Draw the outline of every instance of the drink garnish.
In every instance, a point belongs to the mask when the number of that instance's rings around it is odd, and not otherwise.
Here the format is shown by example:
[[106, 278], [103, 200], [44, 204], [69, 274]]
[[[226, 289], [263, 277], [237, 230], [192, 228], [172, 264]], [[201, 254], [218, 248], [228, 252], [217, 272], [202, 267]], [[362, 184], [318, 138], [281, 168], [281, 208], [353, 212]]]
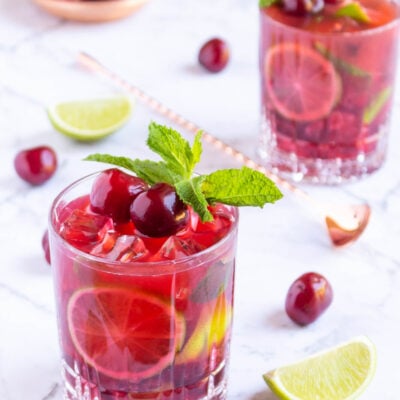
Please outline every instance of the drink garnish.
[[343, 70], [351, 75], [359, 77], [371, 78], [371, 74], [368, 72], [350, 63], [335, 55], [321, 42], [317, 41], [314, 45], [315, 49], [322, 55], [333, 63], [335, 67]]
[[201, 132], [197, 132], [192, 146], [180, 133], [171, 128], [152, 122], [149, 126], [149, 135], [147, 141], [148, 147], [162, 158], [162, 161], [144, 160], [98, 153], [90, 155], [84, 160], [103, 162], [118, 166], [133, 172], [139, 177], [151, 185], [161, 182], [166, 183], [174, 187], [179, 197], [185, 204], [190, 205], [203, 221], [211, 221], [213, 217], [207, 206], [217, 203], [221, 203], [234, 206], [257, 206], [262, 208], [266, 203], [273, 203], [282, 198], [282, 194], [275, 184], [261, 172], [245, 167], [238, 169], [223, 169], [204, 175], [194, 175], [194, 168], [200, 160], [202, 151]]
[[335, 14], [338, 17], [348, 17], [352, 18], [352, 19], [362, 23], [370, 23], [371, 21], [370, 17], [368, 15], [362, 5], [357, 2], [352, 2], [343, 6], [336, 11]]
[[392, 88], [390, 87], [386, 87], [378, 93], [377, 97], [370, 103], [364, 111], [363, 116], [363, 123], [366, 124], [370, 124], [376, 117], [382, 109], [390, 97], [392, 93]]

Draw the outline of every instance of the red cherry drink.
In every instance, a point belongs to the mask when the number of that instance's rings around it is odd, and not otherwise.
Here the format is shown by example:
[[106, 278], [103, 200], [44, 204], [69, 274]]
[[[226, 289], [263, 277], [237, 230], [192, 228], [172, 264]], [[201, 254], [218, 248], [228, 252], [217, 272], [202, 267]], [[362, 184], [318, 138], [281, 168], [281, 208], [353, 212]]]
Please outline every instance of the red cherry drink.
[[314, 2], [317, 9], [308, 11], [303, 8], [290, 9], [286, 4], [293, 4], [297, 2], [279, 1], [270, 6], [260, 8], [260, 55], [262, 114], [260, 154], [268, 166], [280, 174], [296, 181], [306, 180], [317, 183], [337, 183], [369, 174], [381, 166], [385, 158], [395, 78], [399, 29], [399, 4], [392, 0], [357, 0], [321, 1]]
[[[187, 218], [175, 233], [162, 236], [152, 237], [139, 232], [132, 220], [112, 210], [112, 197], [102, 203], [90, 204], [100, 198], [98, 185], [90, 191], [99, 175], [95, 174], [81, 180], [64, 190], [54, 202], [51, 211], [49, 235], [61, 347], [65, 400], [127, 400], [140, 399], [175, 400], [224, 399], [226, 394], [226, 372], [229, 359], [234, 283], [234, 270], [238, 215], [237, 208], [217, 204], [209, 208], [215, 219], [205, 223], [189, 207]], [[146, 189], [138, 184], [136, 196]], [[122, 188], [118, 196], [124, 196]]]

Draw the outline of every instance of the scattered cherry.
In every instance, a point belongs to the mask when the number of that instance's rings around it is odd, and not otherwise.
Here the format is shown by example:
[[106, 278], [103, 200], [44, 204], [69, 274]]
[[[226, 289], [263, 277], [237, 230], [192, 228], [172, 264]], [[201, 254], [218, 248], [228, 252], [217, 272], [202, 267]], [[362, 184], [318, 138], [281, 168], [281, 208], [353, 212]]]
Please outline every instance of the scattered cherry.
[[130, 205], [137, 195], [148, 188], [147, 184], [141, 179], [135, 176], [127, 174], [116, 168], [112, 168], [102, 172], [96, 179], [93, 184], [90, 195], [90, 204], [91, 210], [99, 214], [109, 216], [117, 223], [129, 222], [130, 218]]
[[304, 274], [293, 282], [288, 291], [285, 304], [286, 312], [291, 319], [296, 323], [300, 325], [308, 325], [314, 321], [328, 308], [332, 301], [333, 297], [333, 291], [331, 285], [322, 275], [312, 272]]
[[48, 230], [46, 230], [43, 235], [42, 238], [42, 247], [44, 252], [45, 258], [48, 264], [51, 265], [50, 252], [49, 240], [48, 235]]
[[50, 179], [57, 169], [57, 156], [54, 150], [47, 146], [40, 146], [23, 150], [18, 152], [14, 160], [14, 166], [17, 173], [23, 180], [33, 185], [39, 185]]
[[283, 7], [286, 12], [296, 15], [302, 16], [311, 13], [316, 13], [322, 10], [324, 6], [324, 0], [283, 0]]
[[189, 217], [188, 208], [178, 196], [174, 188], [166, 183], [157, 183], [148, 190], [139, 194], [134, 200], [130, 208], [130, 212], [133, 223], [142, 234], [153, 237], [159, 237], [173, 235], [181, 229], [188, 223]]
[[230, 56], [230, 52], [229, 48], [227, 44], [224, 40], [217, 38], [213, 38], [206, 42], [201, 48], [198, 55], [198, 60], [200, 64], [210, 72], [219, 72], [225, 68], [229, 60]]

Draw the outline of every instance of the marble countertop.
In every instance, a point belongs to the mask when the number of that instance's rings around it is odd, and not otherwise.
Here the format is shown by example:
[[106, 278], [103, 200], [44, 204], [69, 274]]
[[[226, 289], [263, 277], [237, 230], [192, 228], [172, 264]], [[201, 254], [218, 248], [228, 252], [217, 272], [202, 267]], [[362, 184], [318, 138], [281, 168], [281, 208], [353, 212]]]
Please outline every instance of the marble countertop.
[[[46, 228], [48, 210], [52, 200], [61, 189], [84, 174], [99, 169], [98, 165], [81, 161], [89, 152], [101, 151], [123, 155], [144, 155], [148, 123], [152, 120], [168, 123], [139, 102], [130, 121], [123, 129], [103, 141], [89, 144], [74, 142], [54, 131], [47, 118], [44, 107], [54, 101], [98, 96], [119, 92], [113, 84], [78, 67], [74, 59], [79, 50], [90, 53], [124, 77], [207, 130], [253, 157], [257, 146], [259, 105], [257, 57], [258, 18], [256, 1], [240, 0], [152, 0], [138, 13], [120, 21], [100, 24], [82, 24], [59, 19], [45, 13], [28, 0], [0, 0], [0, 227], [1, 261], [0, 272], [0, 400], [38, 400], [61, 399], [58, 342], [50, 267], [45, 263], [40, 241]], [[398, 400], [400, 313], [400, 136], [400, 102], [397, 90], [388, 160], [380, 171], [361, 181], [336, 187], [302, 187], [315, 198], [343, 203], [369, 203], [373, 209], [370, 223], [358, 241], [344, 248], [335, 248], [331, 245], [322, 217], [288, 191], [278, 204], [260, 209], [242, 209], [241, 216], [236, 280], [236, 301], [228, 400], [271, 400], [275, 399], [260, 375], [273, 368], [294, 361], [358, 335], [367, 335], [377, 346], [378, 365], [375, 377], [361, 399]], [[300, 328], [287, 318], [283, 306], [287, 290], [294, 279], [308, 270], [326, 275], [334, 288], [334, 301], [325, 314], [312, 325]], [[56, 150], [59, 157], [59, 167], [55, 176], [42, 187], [31, 187], [17, 177], [13, 167], [13, 160], [17, 150], [47, 143]], [[207, 74], [197, 64], [197, 52], [202, 43], [213, 35], [225, 38], [232, 48], [232, 58], [226, 70], [219, 74]], [[237, 164], [232, 158], [206, 145], [204, 159], [199, 168], [203, 171]]]

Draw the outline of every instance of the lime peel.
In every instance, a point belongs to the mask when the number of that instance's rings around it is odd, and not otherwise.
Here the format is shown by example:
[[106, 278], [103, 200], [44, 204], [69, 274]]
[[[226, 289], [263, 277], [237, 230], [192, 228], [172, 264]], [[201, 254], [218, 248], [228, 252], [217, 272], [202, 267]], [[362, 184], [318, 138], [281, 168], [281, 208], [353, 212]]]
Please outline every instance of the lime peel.
[[320, 399], [343, 400], [352, 400], [358, 397], [366, 388], [374, 376], [376, 368], [376, 350], [374, 345], [366, 336], [360, 336], [334, 347], [318, 353], [296, 363], [278, 368], [264, 374], [263, 378], [270, 388], [280, 399], [289, 400], [316, 400]]
[[93, 141], [101, 139], [117, 131], [127, 122], [131, 115], [133, 107], [133, 101], [129, 98], [125, 96], [118, 96], [108, 98], [84, 100], [63, 102], [49, 106], [47, 110], [48, 117], [54, 128], [61, 133], [74, 139], [81, 141]]

